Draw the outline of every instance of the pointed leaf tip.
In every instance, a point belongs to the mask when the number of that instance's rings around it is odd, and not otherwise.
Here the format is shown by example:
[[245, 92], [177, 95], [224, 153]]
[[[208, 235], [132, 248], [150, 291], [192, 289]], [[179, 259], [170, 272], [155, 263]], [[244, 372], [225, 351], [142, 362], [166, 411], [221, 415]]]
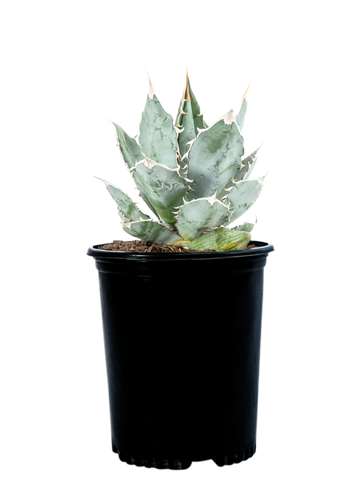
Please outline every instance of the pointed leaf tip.
[[139, 64], [142, 72], [145, 76], [150, 75], [152, 75], [149, 68], [144, 60], [139, 60]]
[[153, 100], [154, 96], [155, 93], [156, 95], [157, 89], [155, 83], [154, 84], [153, 74], [148, 67], [144, 61], [145, 60], [139, 60], [139, 64], [141, 68], [141, 72], [145, 75], [146, 89], [146, 90], [149, 94], [150, 98], [150, 100]]
[[183, 73], [190, 73], [191, 69], [189, 62], [190, 61], [186, 58], [185, 57], [182, 63], [183, 63]]
[[270, 164], [272, 163], [267, 163], [269, 164], [265, 165], [264, 169], [260, 175], [264, 180], [269, 178], [272, 173], [272, 172], [274, 169], [274, 167]]
[[234, 114], [234, 110], [232, 108], [228, 113], [223, 116], [222, 119], [223, 119], [225, 124], [231, 125], [235, 120]]
[[106, 115], [106, 113], [101, 112], [100, 115], [101, 119], [107, 124], [105, 125], [109, 125], [109, 127], [112, 127], [113, 125], [114, 120], [111, 115]]
[[252, 71], [251, 70], [247, 79], [246, 78], [246, 83], [249, 85], [253, 86], [254, 84], [254, 72]]
[[260, 211], [258, 210], [254, 210], [253, 213], [253, 222], [257, 224], [260, 224]]

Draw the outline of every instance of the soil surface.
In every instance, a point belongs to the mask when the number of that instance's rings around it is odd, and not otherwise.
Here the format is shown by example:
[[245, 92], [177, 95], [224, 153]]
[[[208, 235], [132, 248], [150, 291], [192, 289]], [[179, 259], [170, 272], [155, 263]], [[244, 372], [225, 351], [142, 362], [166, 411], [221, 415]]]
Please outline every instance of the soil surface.
[[[114, 241], [110, 244], [106, 244], [96, 247], [97, 248], [103, 250], [119, 251], [134, 252], [143, 252], [166, 253], [198, 253], [198, 250], [187, 249], [183, 247], [158, 244], [146, 241], [135, 240], [133, 241]], [[249, 244], [245, 249], [256, 248], [254, 244]], [[210, 252], [215, 251], [208, 249], [203, 252]]]

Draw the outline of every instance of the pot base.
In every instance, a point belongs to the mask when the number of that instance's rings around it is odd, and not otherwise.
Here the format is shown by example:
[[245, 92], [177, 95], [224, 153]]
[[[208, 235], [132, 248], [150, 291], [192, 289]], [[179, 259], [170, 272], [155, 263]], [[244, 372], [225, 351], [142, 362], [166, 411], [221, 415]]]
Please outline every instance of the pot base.
[[208, 458], [200, 460], [194, 460], [187, 458], [160, 458], [136, 456], [123, 451], [119, 451], [113, 444], [112, 448], [113, 452], [118, 454], [120, 460], [130, 465], [141, 466], [148, 468], [166, 469], [175, 470], [184, 470], [190, 467], [193, 461], [213, 460], [216, 465], [220, 467], [227, 465], [237, 464], [250, 458], [256, 453], [256, 442], [251, 447], [237, 452], [234, 454], [214, 456], [213, 458]]

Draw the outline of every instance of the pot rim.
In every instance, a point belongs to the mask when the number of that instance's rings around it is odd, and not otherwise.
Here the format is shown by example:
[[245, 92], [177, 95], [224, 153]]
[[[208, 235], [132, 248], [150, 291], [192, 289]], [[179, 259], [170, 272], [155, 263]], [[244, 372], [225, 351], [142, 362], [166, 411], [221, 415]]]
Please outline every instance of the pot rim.
[[158, 260], [168, 261], [172, 259], [174, 260], [203, 259], [213, 259], [237, 257], [252, 257], [262, 255], [266, 255], [270, 252], [275, 250], [272, 244], [266, 242], [251, 240], [251, 244], [255, 244], [256, 248], [244, 250], [226, 251], [202, 252], [161, 253], [157, 252], [132, 252], [120, 251], [102, 250], [98, 247], [112, 242], [105, 242], [88, 248], [87, 255], [98, 258], [117, 259], [142, 260]]

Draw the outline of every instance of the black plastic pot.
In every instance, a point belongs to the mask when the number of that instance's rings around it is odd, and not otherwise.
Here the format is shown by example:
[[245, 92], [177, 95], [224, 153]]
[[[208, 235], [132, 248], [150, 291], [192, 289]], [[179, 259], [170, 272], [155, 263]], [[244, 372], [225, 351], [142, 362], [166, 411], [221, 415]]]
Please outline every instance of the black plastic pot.
[[113, 451], [119, 454], [120, 460], [140, 466], [175, 469], [186, 469], [195, 461], [212, 460], [219, 466], [239, 463], [255, 454], [263, 287], [263, 273], [268, 253], [274, 249], [272, 245], [261, 242], [253, 242], [258, 248], [241, 251], [225, 252], [168, 254], [115, 252], [89, 248], [87, 253], [95, 258], [99, 276], [109, 393]]

